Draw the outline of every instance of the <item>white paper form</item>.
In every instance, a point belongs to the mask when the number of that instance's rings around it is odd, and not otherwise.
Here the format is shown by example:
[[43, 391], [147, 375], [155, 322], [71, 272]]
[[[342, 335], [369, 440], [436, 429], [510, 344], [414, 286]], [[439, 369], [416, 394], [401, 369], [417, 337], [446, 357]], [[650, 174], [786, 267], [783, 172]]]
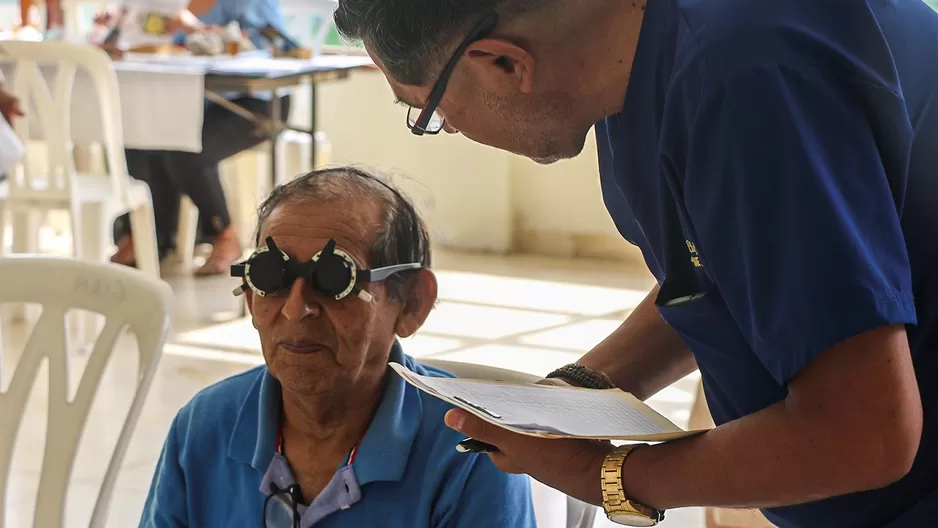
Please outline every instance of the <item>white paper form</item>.
[[391, 363], [391, 367], [406, 380], [418, 388], [465, 410], [493, 424], [522, 434], [553, 438], [572, 438], [641, 441], [665, 441], [694, 435], [699, 431], [683, 431], [658, 413], [631, 395], [620, 390], [594, 390], [546, 385], [518, 384], [489, 381], [421, 376], [396, 363]]

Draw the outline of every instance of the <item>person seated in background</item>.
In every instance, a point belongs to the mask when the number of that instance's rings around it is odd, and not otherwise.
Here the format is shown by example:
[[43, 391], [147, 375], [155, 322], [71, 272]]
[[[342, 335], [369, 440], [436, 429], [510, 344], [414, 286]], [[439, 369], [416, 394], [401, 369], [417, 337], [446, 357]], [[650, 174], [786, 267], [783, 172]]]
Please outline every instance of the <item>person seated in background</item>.
[[[219, 162], [262, 143], [265, 138], [251, 121], [207, 99], [204, 112], [201, 152], [126, 150], [128, 170], [131, 176], [149, 184], [153, 198], [155, 222], [161, 260], [174, 247], [178, 224], [180, 197], [184, 194], [189, 196], [199, 211], [202, 235], [212, 243], [212, 251], [196, 275], [215, 275], [224, 273], [243, 254], [239, 237], [232, 225], [219, 173]], [[269, 25], [284, 35], [282, 15], [276, 0], [192, 0], [187, 10], [168, 18], [168, 27], [182, 39], [186, 35], [204, 31], [207, 26], [222, 27], [235, 20], [256, 48], [262, 49], [270, 46], [260, 32]], [[115, 239], [118, 249], [110, 261], [134, 266], [134, 251], [128, 216], [122, 216], [115, 225]], [[262, 94], [230, 93], [225, 98], [257, 115], [270, 115], [270, 93]], [[289, 97], [284, 95], [281, 99], [281, 119], [286, 120], [289, 114]], [[97, 22], [110, 26], [106, 17], [98, 17]]]
[[231, 273], [244, 281], [235, 294], [244, 293], [253, 323], [259, 334], [265, 364], [200, 391], [176, 416], [163, 448], [142, 517], [141, 527], [189, 526], [203, 528], [240, 526], [293, 527], [406, 527], [525, 528], [535, 525], [529, 478], [499, 472], [486, 455], [458, 453], [455, 446], [464, 438], [443, 426], [443, 417], [452, 406], [409, 385], [387, 365], [395, 361], [422, 375], [450, 377], [446, 372], [422, 366], [406, 354], [397, 338], [411, 336], [420, 328], [437, 300], [437, 283], [432, 269], [429, 233], [410, 200], [379, 176], [351, 167], [310, 172], [276, 189], [260, 207], [256, 239], [259, 248], [247, 261], [234, 264]]
[[7, 88], [4, 76], [0, 73], [0, 115], [12, 126], [15, 119], [25, 115], [21, 106], [19, 99]]

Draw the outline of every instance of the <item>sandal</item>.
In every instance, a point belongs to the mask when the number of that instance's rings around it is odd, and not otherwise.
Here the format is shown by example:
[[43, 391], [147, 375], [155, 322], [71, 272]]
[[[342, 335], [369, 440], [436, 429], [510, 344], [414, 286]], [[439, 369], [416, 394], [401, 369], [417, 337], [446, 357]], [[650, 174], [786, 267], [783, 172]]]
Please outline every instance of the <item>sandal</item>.
[[229, 270], [231, 265], [241, 258], [243, 250], [236, 234], [233, 229], [228, 228], [214, 238], [212, 251], [201, 268], [196, 271], [195, 275], [201, 277], [226, 274]]

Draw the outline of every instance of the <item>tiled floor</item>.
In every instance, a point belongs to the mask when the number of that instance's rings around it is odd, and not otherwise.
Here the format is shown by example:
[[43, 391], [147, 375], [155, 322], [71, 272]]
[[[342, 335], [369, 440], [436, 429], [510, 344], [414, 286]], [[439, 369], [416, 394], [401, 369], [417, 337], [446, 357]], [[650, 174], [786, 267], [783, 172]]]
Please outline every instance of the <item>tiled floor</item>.
[[[441, 302], [418, 335], [405, 341], [405, 350], [413, 356], [475, 362], [542, 375], [574, 359], [606, 336], [641, 299], [652, 283], [645, 271], [616, 263], [576, 262], [527, 257], [470, 256], [444, 253], [437, 258]], [[239, 301], [231, 296], [232, 278], [195, 279], [177, 272], [170, 280], [178, 299], [174, 327], [117, 482], [107, 526], [122, 527], [135, 526], [166, 431], [177, 409], [203, 387], [261, 362], [257, 337], [249, 322], [241, 318]], [[102, 473], [134, 390], [130, 373], [137, 367], [131, 337], [123, 340], [103, 380], [81, 444], [67, 502], [68, 527], [87, 526]], [[7, 505], [7, 526], [17, 528], [30, 526], [38, 484], [48, 412], [46, 370], [41, 371], [14, 452], [13, 474]], [[655, 396], [649, 404], [681, 427], [686, 425], [697, 379], [692, 376]], [[4, 326], [0, 387], [6, 389], [24, 339], [26, 328]], [[702, 526], [702, 513], [697, 509], [670, 512], [664, 528], [696, 528]], [[84, 355], [72, 353], [78, 364], [69, 377], [79, 380]], [[614, 527], [603, 519], [595, 526]]]

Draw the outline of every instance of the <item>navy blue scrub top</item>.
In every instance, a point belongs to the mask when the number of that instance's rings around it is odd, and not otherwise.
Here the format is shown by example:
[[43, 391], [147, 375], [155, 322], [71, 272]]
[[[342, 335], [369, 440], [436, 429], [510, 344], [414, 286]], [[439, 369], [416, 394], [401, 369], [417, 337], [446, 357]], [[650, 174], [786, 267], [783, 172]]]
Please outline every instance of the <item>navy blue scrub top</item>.
[[649, 0], [623, 109], [596, 125], [604, 201], [622, 235], [641, 248], [646, 262], [662, 286], [658, 302], [664, 319], [688, 342], [699, 364], [711, 412], [718, 425], [760, 410], [785, 398], [787, 383], [821, 352], [847, 338], [884, 325], [906, 324], [926, 417], [921, 448], [910, 475], [887, 488], [764, 512], [779, 527], [938, 527], [938, 154], [938, 15], [919, 0]]

